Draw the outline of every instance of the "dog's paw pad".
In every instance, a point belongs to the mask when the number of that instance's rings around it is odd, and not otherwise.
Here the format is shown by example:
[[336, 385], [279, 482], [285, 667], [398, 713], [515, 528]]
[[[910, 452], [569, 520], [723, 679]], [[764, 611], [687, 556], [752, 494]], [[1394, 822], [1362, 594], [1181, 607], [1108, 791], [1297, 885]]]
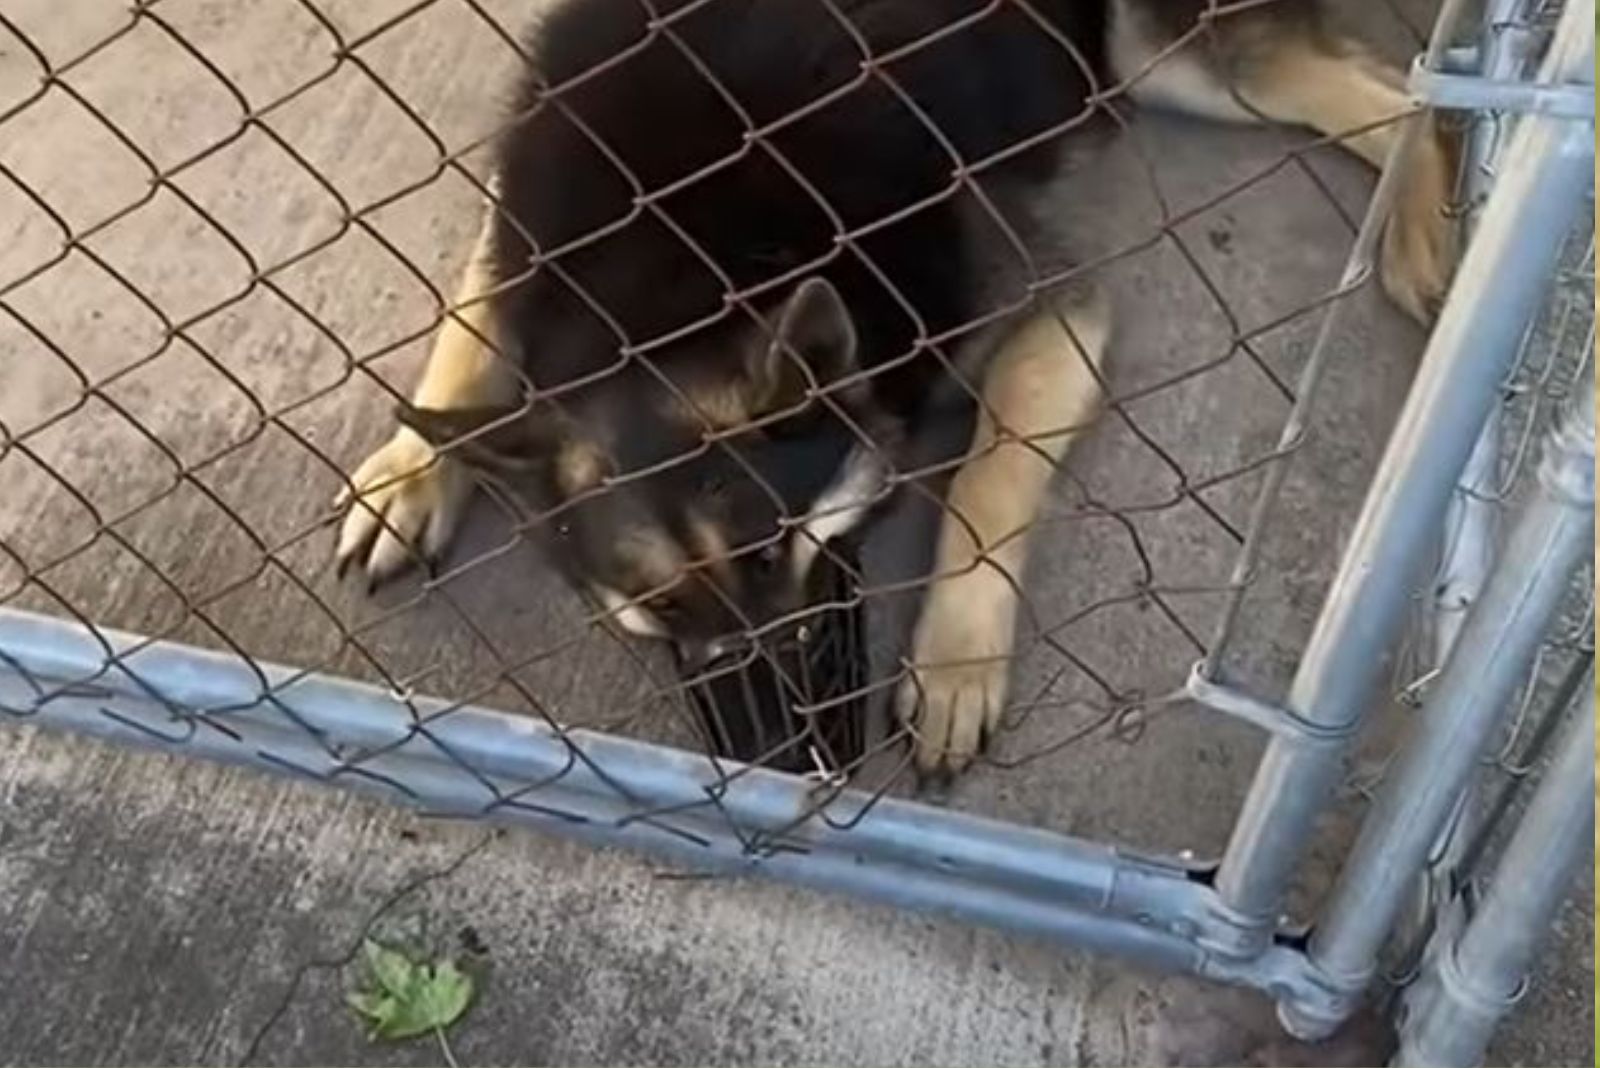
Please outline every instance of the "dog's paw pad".
[[1010, 663], [1013, 603], [1008, 586], [991, 583], [981, 572], [973, 581], [952, 580], [936, 588], [918, 623], [912, 647], [912, 664], [896, 695], [896, 713], [912, 735], [914, 763], [920, 777], [936, 780], [964, 771], [982, 750], [998, 724], [1004, 707]]

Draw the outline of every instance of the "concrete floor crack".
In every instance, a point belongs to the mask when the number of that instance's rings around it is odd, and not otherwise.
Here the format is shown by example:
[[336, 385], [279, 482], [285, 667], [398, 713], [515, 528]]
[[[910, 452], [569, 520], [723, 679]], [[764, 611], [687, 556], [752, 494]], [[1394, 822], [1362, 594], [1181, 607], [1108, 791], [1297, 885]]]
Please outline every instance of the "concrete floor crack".
[[306, 976], [315, 971], [340, 969], [353, 961], [363, 942], [382, 918], [409, 897], [430, 884], [451, 877], [503, 833], [492, 829], [480, 836], [445, 865], [413, 876], [391, 891], [362, 922], [358, 931], [345, 948], [336, 956], [314, 958], [299, 965], [291, 977], [282, 997], [254, 1034], [239, 1062], [241, 1066], [254, 1063], [263, 1042], [288, 1011]]

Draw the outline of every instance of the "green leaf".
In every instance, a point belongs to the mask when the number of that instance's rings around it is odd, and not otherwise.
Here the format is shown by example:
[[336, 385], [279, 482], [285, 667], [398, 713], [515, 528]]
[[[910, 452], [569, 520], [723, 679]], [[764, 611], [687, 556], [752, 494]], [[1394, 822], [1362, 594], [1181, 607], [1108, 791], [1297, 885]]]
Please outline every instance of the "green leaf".
[[391, 1004], [391, 999], [379, 994], [367, 991], [354, 991], [347, 994], [346, 1001], [356, 1012], [364, 1016], [375, 1017], [381, 1015], [387, 1011], [386, 1006]]
[[369, 972], [382, 989], [398, 997], [405, 997], [416, 978], [417, 967], [406, 956], [396, 950], [387, 948], [369, 939], [363, 942], [363, 953]]
[[431, 968], [418, 993], [415, 1007], [424, 1029], [448, 1027], [461, 1017], [470, 1003], [475, 988], [471, 976], [457, 968], [453, 961], [443, 960]]
[[458, 1020], [470, 1004], [474, 991], [473, 979], [448, 959], [429, 964], [417, 964], [397, 951], [368, 942], [362, 947], [370, 978], [380, 989], [352, 992], [347, 999], [350, 1006], [370, 1022], [370, 1038], [394, 1040], [408, 1038], [447, 1028]]
[[352, 992], [347, 997], [347, 1003], [360, 1015], [367, 1018], [370, 1024], [368, 1035], [369, 1039], [376, 1039], [381, 1031], [388, 1026], [398, 1007], [398, 1003], [391, 996], [370, 992]]

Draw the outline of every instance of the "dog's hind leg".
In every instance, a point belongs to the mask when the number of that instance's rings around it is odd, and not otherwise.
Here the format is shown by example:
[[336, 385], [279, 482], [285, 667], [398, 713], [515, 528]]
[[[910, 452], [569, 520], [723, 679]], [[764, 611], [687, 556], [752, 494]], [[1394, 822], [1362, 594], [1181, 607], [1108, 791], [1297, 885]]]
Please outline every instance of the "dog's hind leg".
[[923, 775], [960, 771], [971, 761], [997, 723], [1003, 708], [1028, 539], [1049, 483], [1069, 445], [1093, 419], [1103, 395], [1098, 371], [1110, 329], [1108, 305], [1099, 298], [1063, 297], [1013, 331], [995, 353], [985, 372], [977, 427], [969, 452], [947, 491], [934, 575], [911, 641], [911, 670], [897, 692], [897, 713], [913, 732], [915, 765]]
[[[1333, 139], [1377, 168], [1382, 166], [1400, 133], [1399, 120], [1414, 110], [1400, 73], [1370, 56], [1356, 43], [1325, 31], [1312, 4], [1299, 0], [1221, 14], [1199, 31], [1192, 30], [1205, 5], [1195, 0], [1113, 0], [1108, 48], [1118, 79], [1131, 82], [1128, 93], [1137, 101], [1224, 121], [1266, 121], [1305, 126]], [[1427, 124], [1408, 159], [1399, 198], [1384, 237], [1382, 276], [1386, 290], [1398, 305], [1422, 323], [1431, 322], [1455, 266], [1455, 226], [1448, 209], [1453, 187], [1452, 157], [1429, 115], [1415, 120]], [[1185, 42], [1169, 54], [1162, 53], [1180, 39]]]
[[[436, 557], [450, 541], [471, 494], [472, 479], [457, 461], [438, 454], [416, 431], [404, 426], [357, 468], [336, 501], [336, 509], [349, 505], [335, 550], [336, 566], [341, 573], [352, 564], [365, 574], [369, 588], [398, 573], [419, 556], [426, 561]], [[454, 409], [510, 402], [515, 396], [518, 379], [507, 357], [497, 350], [491, 302], [485, 297], [493, 288], [492, 209], [486, 208], [483, 223], [451, 308], [441, 326], [412, 402], [419, 408]]]

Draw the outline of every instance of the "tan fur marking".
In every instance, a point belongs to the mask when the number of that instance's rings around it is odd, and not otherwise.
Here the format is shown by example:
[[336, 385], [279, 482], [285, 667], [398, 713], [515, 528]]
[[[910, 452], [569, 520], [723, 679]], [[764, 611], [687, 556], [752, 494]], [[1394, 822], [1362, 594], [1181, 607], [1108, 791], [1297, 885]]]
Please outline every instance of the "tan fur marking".
[[1089, 366], [1099, 364], [1110, 327], [1104, 306], [1069, 308], [1066, 320], [1077, 343], [1054, 315], [1042, 314], [1018, 329], [997, 354], [984, 377], [983, 406], [968, 459], [953, 480], [946, 502], [949, 511], [966, 518], [966, 524], [951, 516], [942, 528], [939, 555], [941, 574], [980, 563], [1019, 579], [1027, 540], [1019, 535], [1032, 523], [1046, 487], [1072, 440], [1094, 417], [1102, 392]]
[[702, 561], [726, 591], [734, 591], [737, 578], [730, 555], [730, 547], [722, 531], [713, 521], [697, 513], [690, 513], [687, 518], [687, 530], [692, 549], [698, 561]]
[[748, 393], [748, 387], [742, 381], [734, 383], [701, 384], [688, 387], [683, 392], [687, 402], [687, 411], [680, 410], [680, 414], [686, 416], [692, 428], [699, 429], [708, 425], [713, 430], [727, 430], [751, 422], [755, 416]]
[[574, 440], [563, 444], [557, 454], [554, 467], [556, 483], [560, 491], [566, 496], [571, 497], [598, 486], [606, 476], [610, 468], [609, 459], [605, 453], [588, 441]]
[[[1120, 79], [1136, 79], [1130, 91], [1137, 100], [1217, 120], [1245, 122], [1270, 121], [1310, 127], [1376, 167], [1383, 167], [1406, 126], [1400, 120], [1414, 110], [1402, 74], [1363, 52], [1354, 42], [1323, 36], [1273, 18], [1270, 8], [1228, 16], [1173, 54], [1155, 60], [1169, 44], [1153, 32], [1149, 19], [1130, 0], [1114, 0], [1108, 43], [1112, 63]], [[1447, 289], [1457, 257], [1455, 224], [1447, 211], [1453, 188], [1454, 161], [1430, 114], [1410, 120], [1422, 124], [1411, 144], [1394, 213], [1384, 233], [1381, 279], [1391, 298], [1412, 317], [1427, 326]]]
[[[353, 564], [366, 574], [369, 586], [399, 573], [421, 556], [435, 557], [444, 551], [453, 535], [472, 492], [472, 481], [458, 462], [437, 456], [431, 446], [409, 427], [400, 427], [392, 438], [360, 464], [336, 499], [336, 507], [348, 507], [334, 551], [340, 571]], [[443, 322], [413, 398], [419, 408], [447, 409], [506, 403], [516, 398], [518, 381], [508, 359], [496, 353], [481, 338], [494, 339], [489, 303], [479, 299], [491, 289], [491, 221], [488, 207], [457, 293], [455, 311]]]
[[1135, 79], [1128, 94], [1141, 105], [1172, 109], [1217, 121], [1247, 123], [1259, 121], [1233, 94], [1225, 84], [1210, 76], [1204, 68], [1201, 52], [1208, 45], [1202, 39], [1175, 53], [1156, 60], [1168, 43], [1158, 38], [1149, 24], [1149, 17], [1131, 3], [1112, 3], [1107, 38], [1107, 46], [1113, 68], [1118, 79]]
[[902, 684], [897, 704], [902, 717], [915, 725], [917, 765], [921, 771], [961, 770], [997, 723], [1003, 705], [1017, 609], [1017, 590], [1026, 557], [1029, 532], [1060, 458], [1097, 411], [1102, 393], [1096, 374], [1110, 330], [1107, 307], [1097, 302], [1062, 306], [1057, 314], [1043, 313], [1023, 325], [1005, 341], [984, 376], [983, 408], [967, 459], [950, 484], [936, 558], [936, 580], [928, 594], [911, 643], [915, 675]]
[[639, 587], [650, 589], [664, 587], [673, 582], [682, 574], [686, 562], [681, 549], [675, 542], [660, 531], [647, 527], [637, 527], [618, 534], [617, 547], [618, 556], [630, 563]]
[[1381, 77], [1357, 54], [1334, 54], [1302, 42], [1276, 51], [1253, 79], [1239, 88], [1248, 102], [1274, 121], [1307, 126], [1326, 136], [1337, 136], [1380, 122], [1374, 129], [1343, 139], [1340, 143], [1375, 167], [1382, 167], [1399, 128], [1396, 120], [1413, 110], [1406, 94]]
[[[1398, 122], [1386, 122], [1412, 110], [1410, 99], [1381, 64], [1352, 50], [1335, 53], [1304, 43], [1277, 52], [1248, 90], [1250, 101], [1275, 120], [1306, 125], [1331, 138], [1377, 123], [1383, 124], [1339, 142], [1374, 166], [1382, 168], [1404, 127]], [[1384, 236], [1382, 278], [1392, 299], [1421, 323], [1429, 323], [1447, 288], [1456, 262], [1456, 226], [1446, 210], [1451, 199], [1454, 167], [1431, 114], [1413, 120], [1424, 124], [1405, 159], [1398, 199]]]
[[443, 409], [469, 407], [509, 402], [515, 398], [517, 379], [508, 356], [493, 350], [480, 337], [498, 345], [488, 299], [480, 299], [492, 289], [491, 209], [486, 209], [474, 248], [458, 285], [452, 311], [443, 320], [421, 379], [412, 397], [417, 407]]

